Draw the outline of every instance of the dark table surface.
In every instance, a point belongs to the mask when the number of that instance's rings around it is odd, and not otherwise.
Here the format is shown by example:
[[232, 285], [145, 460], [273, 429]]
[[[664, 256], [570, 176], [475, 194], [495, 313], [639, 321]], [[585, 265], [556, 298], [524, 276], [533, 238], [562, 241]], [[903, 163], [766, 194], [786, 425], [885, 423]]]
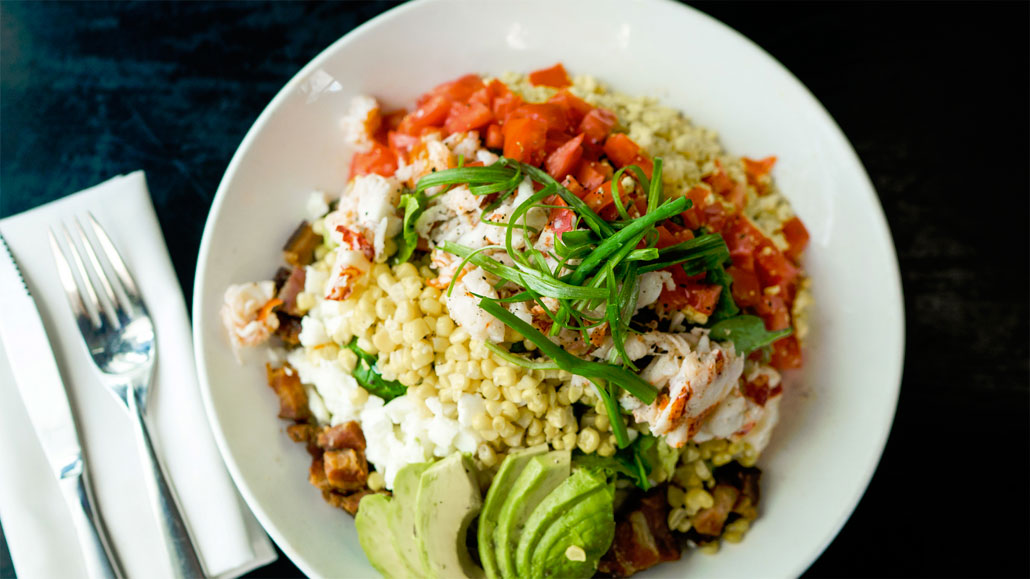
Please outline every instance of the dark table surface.
[[[807, 572], [813, 576], [1028, 576], [1028, 451], [1030, 296], [1028, 149], [1028, 20], [1028, 3], [928, 4], [754, 4], [704, 3], [696, 6], [748, 36], [794, 72], [827, 108], [855, 146], [876, 187], [896, 242], [903, 280], [907, 331], [905, 372], [895, 424], [884, 455], [865, 497], [838, 537]], [[233, 152], [258, 114], [288, 79], [331, 42], [393, 3], [4, 3], [0, 7], [0, 217], [14, 214], [126, 172], [144, 168], [179, 279], [189, 303], [202, 229], [213, 195]], [[254, 572], [252, 576], [293, 576], [299, 571], [283, 556], [276, 564]], [[11, 574], [6, 552], [0, 574]]]

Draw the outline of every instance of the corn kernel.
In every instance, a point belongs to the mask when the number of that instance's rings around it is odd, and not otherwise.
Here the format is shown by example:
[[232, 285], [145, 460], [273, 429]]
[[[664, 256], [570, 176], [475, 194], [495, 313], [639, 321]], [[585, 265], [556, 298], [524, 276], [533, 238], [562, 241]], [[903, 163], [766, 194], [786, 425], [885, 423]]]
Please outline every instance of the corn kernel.
[[450, 334], [449, 339], [452, 344], [460, 344], [469, 340], [470, 338], [468, 331], [461, 327], [458, 327]]
[[685, 491], [678, 486], [669, 484], [667, 492], [667, 502], [672, 507], [681, 507], [685, 504], [684, 502], [686, 495]]
[[422, 286], [421, 280], [416, 277], [408, 277], [401, 279], [400, 283], [403, 289], [405, 297], [410, 300], [414, 300], [418, 299], [421, 292]]
[[447, 348], [445, 354], [448, 359], [459, 361], [466, 361], [469, 359], [468, 350], [461, 344], [452, 343], [452, 345]]
[[419, 274], [418, 270], [411, 262], [406, 262], [397, 266], [394, 271], [398, 279], [413, 278], [418, 278]]
[[504, 416], [510, 420], [517, 420], [519, 416], [519, 411], [515, 404], [509, 400], [502, 403], [501, 412]]
[[365, 404], [367, 402], [369, 395], [365, 389], [361, 387], [356, 387], [352, 392], [350, 398], [353, 405], [358, 406]]
[[426, 337], [430, 333], [430, 329], [424, 319], [420, 318], [415, 319], [404, 323], [403, 328], [403, 335], [405, 344], [414, 344]]
[[600, 456], [605, 457], [609, 457], [615, 455], [615, 447], [610, 441], [606, 440], [599, 445], [597, 452]]
[[485, 412], [476, 415], [472, 422], [473, 422], [473, 426], [477, 431], [481, 432], [492, 428], [491, 418]]
[[382, 474], [377, 471], [373, 471], [368, 474], [367, 480], [367, 484], [368, 488], [374, 491], [382, 490], [385, 486], [385, 480]]
[[438, 316], [443, 313], [443, 306], [439, 300], [424, 297], [419, 300], [419, 307], [426, 315]]
[[375, 312], [377, 317], [383, 320], [390, 318], [396, 312], [396, 306], [394, 302], [384, 297], [377, 300], [375, 304]]
[[696, 511], [701, 509], [710, 508], [714, 505], [714, 499], [710, 493], [703, 489], [698, 488], [694, 488], [687, 491], [684, 502], [685, 505], [688, 509]]
[[442, 316], [437, 318], [436, 323], [436, 335], [442, 338], [447, 338], [452, 335], [455, 329], [455, 326], [452, 319], [448, 316]]
[[679, 530], [679, 527], [685, 522], [690, 523], [690, 518], [685, 509], [680, 507], [678, 508], [674, 508], [669, 511], [668, 519], [667, 520], [669, 528], [675, 530]]
[[351, 349], [340, 349], [337, 359], [338, 363], [343, 371], [349, 374], [353, 372], [357, 363], [357, 356]]
[[492, 375], [493, 381], [497, 386], [508, 387], [516, 385], [516, 373], [515, 369], [509, 366], [500, 366], [494, 370]]

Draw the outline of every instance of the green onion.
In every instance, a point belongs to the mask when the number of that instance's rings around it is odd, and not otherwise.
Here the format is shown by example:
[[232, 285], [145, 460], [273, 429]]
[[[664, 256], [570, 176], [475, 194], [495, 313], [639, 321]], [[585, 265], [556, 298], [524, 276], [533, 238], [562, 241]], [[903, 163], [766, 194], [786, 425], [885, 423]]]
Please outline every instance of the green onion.
[[580, 284], [610, 255], [620, 249], [633, 238], [643, 233], [657, 222], [682, 212], [689, 206], [690, 202], [687, 198], [680, 198], [666, 203], [653, 212], [642, 216], [618, 232], [604, 240], [588, 257], [581, 262], [570, 278], [570, 284]]
[[572, 355], [553, 342], [533, 326], [519, 318], [491, 298], [480, 298], [479, 307], [519, 333], [526, 339], [534, 343], [544, 355], [551, 358], [560, 369], [588, 378], [598, 378], [614, 383], [647, 404], [653, 403], [657, 396], [657, 389], [634, 373], [628, 371], [624, 368], [605, 363], [588, 361]]
[[535, 362], [528, 360], [522, 356], [518, 356], [491, 342], [484, 342], [484, 346], [502, 359], [514, 365], [533, 370], [557, 370], [561, 368], [555, 363], [539, 362]]

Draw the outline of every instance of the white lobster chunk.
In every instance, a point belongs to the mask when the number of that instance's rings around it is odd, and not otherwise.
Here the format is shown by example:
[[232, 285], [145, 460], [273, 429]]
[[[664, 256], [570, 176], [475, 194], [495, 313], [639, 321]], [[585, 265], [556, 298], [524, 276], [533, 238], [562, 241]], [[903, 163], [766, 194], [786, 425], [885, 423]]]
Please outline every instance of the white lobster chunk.
[[367, 151], [374, 141], [374, 133], [378, 128], [380, 120], [380, 105], [374, 98], [364, 95], [359, 95], [351, 99], [348, 111], [345, 117], [341, 120], [345, 141], [360, 151]]
[[263, 311], [264, 306], [275, 297], [275, 284], [271, 281], [263, 281], [232, 285], [228, 288], [223, 297], [223, 304], [220, 310], [220, 316], [229, 336], [234, 353], [239, 360], [239, 348], [243, 346], [255, 346], [265, 342], [278, 327], [278, 318]]
[[485, 341], [500, 343], [504, 341], [505, 333], [505, 325], [479, 307], [479, 299], [475, 294], [496, 299], [498, 295], [481, 268], [476, 267], [471, 269], [457, 281], [451, 295], [446, 298], [447, 307], [451, 317], [456, 323], [467, 331], [474, 340]]
[[349, 183], [340, 200], [338, 209], [325, 217], [325, 229], [335, 243], [350, 249], [364, 251], [370, 260], [381, 263], [388, 257], [385, 248], [386, 240], [395, 236], [401, 231], [402, 220], [398, 213], [397, 208], [402, 190], [400, 182], [392, 177], [385, 177], [375, 174], [369, 174], [356, 177]]
[[671, 290], [675, 288], [672, 278], [672, 274], [666, 271], [659, 270], [642, 274], [639, 278], [639, 282], [638, 295], [636, 305], [636, 311], [653, 304], [661, 295], [663, 289], [667, 289]]
[[[653, 435], [662, 436], [671, 447], [681, 447], [699, 432], [704, 422], [736, 386], [744, 367], [744, 358], [736, 355], [732, 347], [725, 347], [709, 340], [708, 330], [696, 329], [690, 333], [670, 334], [651, 332], [635, 337], [647, 346], [646, 352], [656, 356], [641, 373], [640, 377], [659, 388], [658, 398], [651, 405], [645, 405], [633, 396], [624, 393], [620, 400], [624, 407], [632, 411], [636, 421], [648, 424]], [[635, 354], [640, 353], [640, 346], [631, 346]]]

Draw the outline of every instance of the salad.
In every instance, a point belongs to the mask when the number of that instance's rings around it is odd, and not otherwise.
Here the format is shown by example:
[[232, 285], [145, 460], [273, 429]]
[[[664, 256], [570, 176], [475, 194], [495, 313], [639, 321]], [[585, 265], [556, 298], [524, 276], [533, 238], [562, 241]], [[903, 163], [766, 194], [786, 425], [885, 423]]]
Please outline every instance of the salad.
[[355, 97], [343, 124], [343, 136], [355, 149], [349, 183], [338, 197], [315, 191], [307, 199], [308, 216], [284, 245], [284, 265], [270, 279], [227, 288], [221, 315], [234, 349], [266, 345], [268, 382], [278, 398], [288, 437], [305, 445], [313, 460], [307, 476], [329, 504], [354, 514], [361, 544], [372, 565], [386, 576], [480, 577], [625, 576], [680, 557], [686, 548], [716, 552], [722, 541], [739, 542], [758, 515], [760, 470], [755, 466], [778, 421], [783, 371], [800, 368], [811, 296], [801, 260], [809, 235], [769, 176], [776, 158], [737, 158], [724, 153], [716, 135], [650, 98], [615, 94], [589, 75], [571, 79], [561, 64], [525, 75], [464, 76], [425, 92], [410, 111], [386, 111], [372, 96]]

